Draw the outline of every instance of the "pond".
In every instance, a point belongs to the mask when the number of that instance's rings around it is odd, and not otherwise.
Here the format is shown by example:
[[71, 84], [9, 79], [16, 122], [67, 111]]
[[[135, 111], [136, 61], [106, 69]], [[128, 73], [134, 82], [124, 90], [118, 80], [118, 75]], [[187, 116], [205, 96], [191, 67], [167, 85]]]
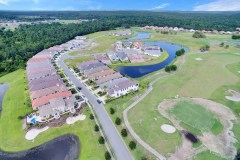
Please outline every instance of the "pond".
[[[164, 68], [168, 65], [175, 59], [175, 55], [176, 51], [182, 48], [187, 52], [188, 50], [187, 48], [180, 46], [180, 45], [163, 42], [143, 42], [150, 45], [156, 45], [167, 51], [169, 55], [169, 57], [165, 60], [164, 61], [157, 64], [142, 66], [121, 66], [117, 68], [118, 71], [123, 74], [132, 78], [139, 78], [153, 72], [160, 70]], [[143, 35], [144, 31], [143, 33], [140, 33]], [[149, 34], [151, 33], [147, 33], [145, 34]], [[136, 37], [138, 37], [137, 35]], [[131, 40], [130, 38], [129, 40]]]
[[50, 141], [37, 147], [25, 151], [17, 152], [5, 152], [0, 150], [0, 159], [3, 160], [75, 160], [79, 157], [80, 151], [80, 146], [79, 139], [78, 137], [74, 135], [69, 134], [57, 138]]
[[3, 99], [6, 92], [9, 86], [7, 83], [3, 83], [5, 84], [0, 84], [0, 117], [1, 119], [2, 105]]
[[137, 36], [133, 37], [128, 39], [128, 41], [133, 41], [141, 39], [146, 39], [150, 38], [151, 34], [152, 33], [144, 32], [136, 32]]

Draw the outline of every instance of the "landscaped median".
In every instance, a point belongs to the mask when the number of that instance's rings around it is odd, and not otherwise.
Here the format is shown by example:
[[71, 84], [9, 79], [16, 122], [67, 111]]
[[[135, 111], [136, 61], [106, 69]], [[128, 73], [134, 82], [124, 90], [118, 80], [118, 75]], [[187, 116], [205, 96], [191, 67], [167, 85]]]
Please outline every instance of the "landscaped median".
[[[31, 107], [26, 105], [29, 103], [27, 102], [28, 98], [27, 83], [25, 77], [25, 70], [18, 70], [0, 78], [0, 83], [5, 82], [9, 83], [10, 86], [4, 98], [2, 115], [0, 121], [0, 149], [7, 151], [19, 151], [29, 149], [49, 141], [55, 138], [68, 133], [74, 134], [78, 136], [80, 140], [81, 146], [81, 155], [78, 159], [88, 159], [92, 160], [99, 159], [104, 159], [104, 155], [106, 148], [98, 143], [98, 138], [97, 138], [99, 134], [94, 132], [94, 127], [95, 123], [87, 118], [83, 121], [79, 121], [72, 125], [63, 124], [63, 126], [56, 128], [50, 128], [46, 131], [40, 134], [33, 142], [25, 139], [26, 131], [22, 130], [22, 125], [23, 123], [20, 117], [24, 116], [32, 111]], [[91, 113], [89, 109], [85, 109], [84, 113], [88, 118]]]

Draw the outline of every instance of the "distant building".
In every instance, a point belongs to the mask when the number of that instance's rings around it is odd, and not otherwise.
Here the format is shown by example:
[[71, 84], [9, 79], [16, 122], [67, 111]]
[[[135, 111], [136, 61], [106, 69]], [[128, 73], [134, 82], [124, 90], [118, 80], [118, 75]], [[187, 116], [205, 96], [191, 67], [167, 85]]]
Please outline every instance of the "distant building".
[[123, 52], [113, 52], [111, 51], [107, 53], [108, 56], [111, 61], [115, 62], [116, 61], [120, 61], [118, 60], [123, 61], [128, 61], [128, 59], [127, 54], [126, 54]]

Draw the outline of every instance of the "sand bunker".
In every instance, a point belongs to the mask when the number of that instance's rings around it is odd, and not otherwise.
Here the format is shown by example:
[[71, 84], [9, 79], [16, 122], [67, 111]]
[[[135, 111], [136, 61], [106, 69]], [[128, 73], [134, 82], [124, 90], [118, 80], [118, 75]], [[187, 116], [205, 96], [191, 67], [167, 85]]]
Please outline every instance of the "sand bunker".
[[175, 132], [176, 130], [176, 128], [172, 126], [167, 124], [164, 124], [161, 126], [161, 130], [165, 132], [165, 133], [169, 133], [170, 134]]
[[69, 117], [66, 119], [66, 123], [69, 124], [73, 124], [78, 121], [81, 121], [85, 120], [86, 116], [87, 115], [79, 115], [75, 117]]
[[237, 92], [233, 90], [229, 89], [228, 91], [231, 95], [232, 93], [232, 96], [225, 96], [225, 98], [231, 101], [238, 102], [240, 102], [240, 93]]
[[200, 58], [195, 58], [196, 61], [202, 61], [204, 59]]
[[27, 132], [25, 136], [25, 139], [29, 140], [33, 140], [34, 139], [41, 133], [49, 129], [49, 127], [47, 126], [41, 129], [33, 129]]
[[[194, 103], [199, 104], [206, 109], [218, 115], [220, 121], [223, 126], [223, 130], [220, 134], [216, 135], [210, 132], [203, 132], [203, 135], [198, 137], [203, 144], [200, 148], [193, 149], [189, 149], [184, 143], [177, 149], [175, 153], [173, 153], [171, 157], [174, 159], [174, 157], [185, 157], [181, 159], [191, 159], [198, 153], [206, 149], [219, 154], [223, 157], [227, 158], [234, 159], [235, 155], [236, 155], [237, 151], [233, 144], [236, 143], [236, 140], [232, 131], [231, 131], [233, 127], [233, 123], [230, 121], [236, 120], [236, 118], [233, 112], [227, 107], [223, 105], [206, 99], [198, 98], [187, 98], [181, 97], [183, 98], [175, 99], [166, 99], [162, 102], [160, 104], [158, 108], [160, 113], [161, 114], [166, 118], [170, 120], [173, 124], [173, 126], [179, 130], [183, 130], [185, 129], [181, 127], [180, 122], [180, 121], [168, 115], [168, 110], [175, 106], [175, 105], [181, 101], [185, 100], [186, 101], [190, 101]], [[186, 147], [188, 148], [187, 152], [182, 153], [184, 151]], [[179, 153], [181, 153], [181, 156], [179, 156]], [[197, 152], [195, 151], [198, 150]]]

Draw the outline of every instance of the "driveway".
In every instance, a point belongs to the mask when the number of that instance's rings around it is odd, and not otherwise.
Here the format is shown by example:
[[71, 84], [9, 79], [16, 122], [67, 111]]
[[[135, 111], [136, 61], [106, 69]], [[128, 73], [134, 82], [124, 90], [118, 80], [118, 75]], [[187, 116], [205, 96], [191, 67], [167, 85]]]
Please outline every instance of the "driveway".
[[70, 57], [66, 54], [64, 55], [62, 55], [58, 62], [59, 66], [62, 68], [66, 75], [73, 83], [76, 87], [81, 87], [82, 89], [81, 91], [93, 106], [93, 107], [100, 122], [107, 138], [112, 148], [115, 155], [118, 160], [132, 160], [133, 158], [127, 147], [124, 142], [122, 138], [115, 127], [107, 112], [102, 104], [98, 104], [97, 102], [97, 98], [86, 88], [86, 86], [81, 83], [74, 75], [65, 64], [64, 61], [66, 59]]

